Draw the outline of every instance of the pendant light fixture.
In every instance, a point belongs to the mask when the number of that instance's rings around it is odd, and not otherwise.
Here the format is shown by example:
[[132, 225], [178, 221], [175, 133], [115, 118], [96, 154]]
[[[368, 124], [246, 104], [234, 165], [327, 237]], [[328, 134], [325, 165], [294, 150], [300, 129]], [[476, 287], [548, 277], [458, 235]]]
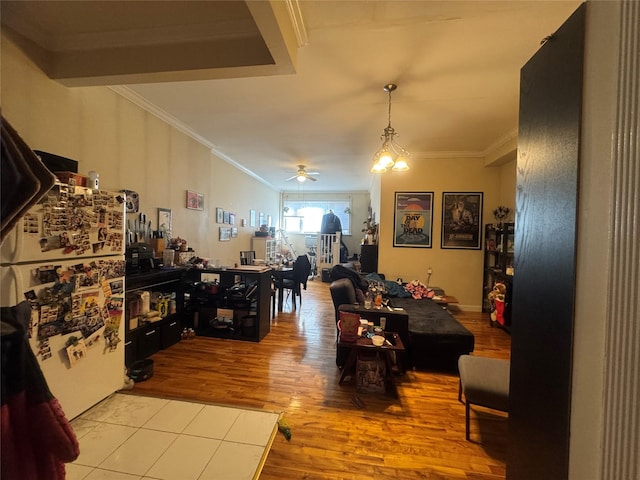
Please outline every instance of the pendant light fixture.
[[407, 162], [409, 156], [409, 152], [394, 140], [396, 133], [391, 124], [391, 92], [397, 89], [397, 85], [393, 84], [388, 84], [383, 87], [384, 91], [388, 93], [388, 125], [384, 130], [382, 135], [383, 143], [381, 147], [375, 154], [373, 158], [373, 165], [371, 169], [371, 173], [384, 173], [390, 168], [395, 171], [405, 171], [410, 169]]

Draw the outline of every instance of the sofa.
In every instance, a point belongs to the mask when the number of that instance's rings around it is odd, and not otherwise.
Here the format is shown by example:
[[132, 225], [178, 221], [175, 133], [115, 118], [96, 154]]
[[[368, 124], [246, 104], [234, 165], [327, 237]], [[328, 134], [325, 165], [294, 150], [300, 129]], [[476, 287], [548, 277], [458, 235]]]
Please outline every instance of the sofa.
[[[407, 354], [407, 363], [414, 368], [456, 368], [457, 362], [460, 355], [471, 353], [474, 349], [474, 335], [455, 318], [450, 312], [432, 300], [427, 298], [420, 299], [391, 297], [390, 301], [391, 307], [404, 309], [408, 316], [408, 324], [402, 336]], [[339, 318], [339, 305], [358, 303], [357, 286], [360, 280], [349, 278], [338, 278], [332, 281], [329, 288], [334, 306], [336, 323]], [[336, 353], [336, 364], [341, 367], [344, 363], [345, 353], [338, 349]]]

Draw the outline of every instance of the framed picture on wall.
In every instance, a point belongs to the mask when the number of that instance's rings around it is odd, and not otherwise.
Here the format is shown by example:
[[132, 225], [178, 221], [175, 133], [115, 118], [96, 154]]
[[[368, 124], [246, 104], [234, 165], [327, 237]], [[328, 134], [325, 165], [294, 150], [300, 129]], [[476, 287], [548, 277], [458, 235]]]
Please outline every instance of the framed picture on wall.
[[254, 210], [250, 210], [250, 227], [255, 227], [256, 225], [256, 211]]
[[235, 218], [237, 216], [233, 213], [229, 213], [229, 224], [234, 225], [235, 225]]
[[231, 237], [231, 228], [229, 227], [219, 227], [219, 241], [229, 241]]
[[172, 213], [171, 209], [163, 208], [158, 208], [158, 231], [163, 232], [164, 238], [169, 239], [171, 238], [172, 224]]
[[223, 214], [223, 223], [225, 224], [229, 224], [230, 220], [230, 212], [228, 211], [224, 211]]
[[238, 228], [236, 227], [232, 227], [231, 230], [231, 238], [237, 238], [238, 234]]
[[221, 224], [223, 223], [223, 218], [224, 220], [223, 214], [224, 212], [222, 208], [216, 208], [216, 223]]
[[394, 228], [393, 247], [411, 247], [432, 248], [433, 204], [433, 192], [395, 192], [394, 217]]
[[139, 210], [139, 196], [137, 192], [130, 190], [120, 190], [125, 193], [126, 198], [125, 203], [126, 201], [126, 213], [137, 213]]
[[482, 224], [483, 192], [443, 192], [442, 213], [441, 248], [446, 249], [470, 249], [477, 250], [482, 248]]
[[194, 210], [204, 210], [204, 195], [191, 191], [187, 191], [186, 196], [186, 208]]

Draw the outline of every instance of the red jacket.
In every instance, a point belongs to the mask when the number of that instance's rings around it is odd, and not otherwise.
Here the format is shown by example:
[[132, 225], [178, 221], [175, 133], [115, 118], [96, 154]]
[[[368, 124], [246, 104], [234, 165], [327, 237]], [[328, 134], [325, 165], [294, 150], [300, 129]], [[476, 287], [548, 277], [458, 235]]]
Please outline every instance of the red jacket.
[[26, 301], [15, 307], [1, 309], [0, 318], [2, 322], [1, 351], [2, 364], [1, 373], [2, 381], [0, 426], [1, 434], [1, 479], [6, 480], [65, 480], [65, 463], [74, 461], [79, 456], [79, 447], [77, 439], [58, 401], [52, 395], [26, 337], [26, 327], [30, 318], [30, 306]]

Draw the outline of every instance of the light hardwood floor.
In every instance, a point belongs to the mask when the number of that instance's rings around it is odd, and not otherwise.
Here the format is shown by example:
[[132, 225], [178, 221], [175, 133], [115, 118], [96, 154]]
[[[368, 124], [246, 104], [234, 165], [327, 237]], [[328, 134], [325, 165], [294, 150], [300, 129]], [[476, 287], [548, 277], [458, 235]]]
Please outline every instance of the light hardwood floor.
[[[410, 371], [397, 379], [399, 397], [395, 399], [381, 394], [357, 394], [352, 384], [337, 385], [340, 373], [335, 364], [335, 322], [328, 284], [316, 279], [308, 283], [301, 308], [292, 313], [290, 304], [272, 320], [271, 332], [259, 343], [199, 337], [183, 341], [154, 355], [154, 377], [135, 385], [134, 391], [144, 394], [282, 411], [291, 428], [292, 438], [288, 442], [280, 433], [275, 439], [260, 478], [264, 480], [299, 479], [475, 479], [499, 480], [505, 478], [507, 422], [504, 414], [479, 407], [472, 407], [471, 442], [465, 441], [464, 426], [464, 405], [458, 402], [458, 377], [456, 373], [432, 371]], [[509, 359], [511, 341], [507, 332], [489, 326], [488, 314], [455, 312], [456, 318], [475, 334], [475, 354]], [[365, 403], [365, 408], [358, 408], [351, 402], [355, 394]]]

